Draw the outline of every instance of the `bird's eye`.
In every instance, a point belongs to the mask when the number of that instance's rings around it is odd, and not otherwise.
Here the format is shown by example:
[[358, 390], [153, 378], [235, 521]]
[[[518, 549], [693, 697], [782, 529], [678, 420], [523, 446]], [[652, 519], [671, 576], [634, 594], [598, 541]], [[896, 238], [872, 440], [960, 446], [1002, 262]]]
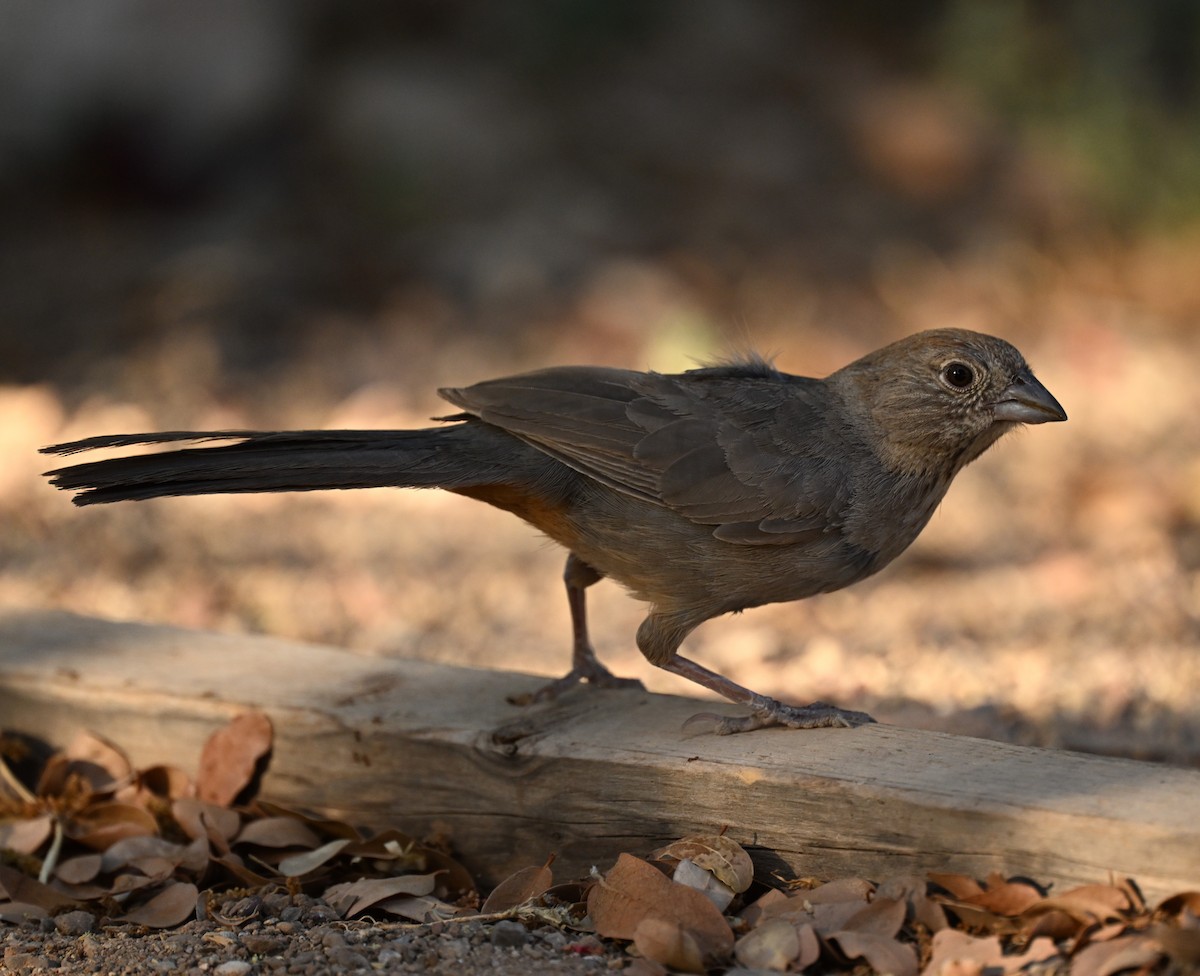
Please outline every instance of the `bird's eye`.
[[951, 362], [942, 369], [942, 377], [948, 385], [955, 389], [964, 390], [970, 387], [975, 381], [976, 376], [973, 367], [960, 362]]

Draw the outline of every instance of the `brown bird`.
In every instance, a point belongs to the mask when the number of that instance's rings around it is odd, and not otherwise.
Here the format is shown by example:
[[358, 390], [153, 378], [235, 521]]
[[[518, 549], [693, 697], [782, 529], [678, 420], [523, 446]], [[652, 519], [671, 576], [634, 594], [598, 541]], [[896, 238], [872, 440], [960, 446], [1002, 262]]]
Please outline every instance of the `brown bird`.
[[651, 663], [752, 709], [747, 717], [722, 719], [714, 729], [722, 735], [776, 724], [796, 728], [861, 725], [871, 717], [817, 702], [799, 708], [751, 691], [678, 654], [681, 643], [696, 626], [717, 615], [836, 590], [876, 573], [902, 552], [923, 529], [956, 474], [1014, 426], [1066, 420], [1066, 414], [1010, 343], [970, 331], [946, 329], [920, 333], [886, 346], [821, 379], [789, 375], [756, 358], [669, 375], [598, 367], [560, 367], [439, 391], [462, 412], [438, 419], [449, 425], [421, 430], [168, 432], [93, 437], [42, 449], [61, 456], [91, 449], [181, 441], [230, 441], [234, 443], [84, 463], [47, 472], [56, 487], [77, 491], [75, 505], [179, 495], [381, 487], [437, 487], [490, 503], [530, 523], [569, 550], [564, 576], [573, 625], [573, 665], [569, 673], [533, 697], [549, 697], [580, 680], [607, 686], [638, 683], [616, 678], [597, 661], [588, 637], [584, 590], [608, 576], [652, 607], [637, 632], [637, 645]]

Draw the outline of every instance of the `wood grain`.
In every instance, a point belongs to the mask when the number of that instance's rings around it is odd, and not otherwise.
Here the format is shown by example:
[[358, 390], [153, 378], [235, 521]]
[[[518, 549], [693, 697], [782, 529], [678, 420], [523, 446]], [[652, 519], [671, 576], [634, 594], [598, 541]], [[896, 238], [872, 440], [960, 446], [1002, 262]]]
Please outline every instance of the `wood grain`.
[[621, 850], [641, 854], [686, 833], [727, 827], [733, 839], [753, 848], [758, 868], [822, 877], [856, 875], [874, 878], [933, 869], [985, 875], [994, 870], [1064, 885], [1108, 880], [1109, 872], [1134, 877], [1150, 898], [1200, 886], [1200, 772], [883, 726], [855, 730], [765, 731], [734, 737], [683, 737], [680, 726], [698, 710], [733, 711], [707, 702], [635, 692], [580, 689], [557, 702], [521, 710], [504, 699], [540, 683], [532, 676], [369, 657], [330, 647], [95, 620], [58, 613], [0, 614], [0, 725], [61, 743], [83, 726], [119, 742], [139, 765], [167, 762], [190, 768], [211, 730], [248, 705], [266, 709], [276, 728], [276, 746], [264, 788], [267, 798], [319, 810], [362, 824], [445, 831], [484, 884], [557, 852], [556, 873], [565, 878], [611, 862]]

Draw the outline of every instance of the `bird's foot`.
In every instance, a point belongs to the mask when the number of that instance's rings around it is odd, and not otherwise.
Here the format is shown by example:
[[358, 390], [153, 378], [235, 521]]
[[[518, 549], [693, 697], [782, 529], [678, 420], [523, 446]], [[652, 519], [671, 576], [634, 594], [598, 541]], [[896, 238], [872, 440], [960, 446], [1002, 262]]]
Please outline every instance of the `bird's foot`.
[[753, 712], [745, 716], [717, 716], [710, 713], [698, 714], [685, 722], [684, 729], [693, 733], [708, 732], [719, 735], [727, 735], [776, 726], [798, 729], [829, 728], [850, 728], [874, 723], [875, 719], [865, 712], [844, 709], [819, 701], [803, 706], [793, 706], [765, 696], [755, 695], [752, 701]]
[[644, 686], [639, 679], [618, 677], [598, 662], [594, 660], [579, 662], [565, 675], [532, 692], [509, 696], [507, 700], [512, 704], [524, 706], [544, 701], [552, 700], [581, 683], [585, 683], [597, 687], [611, 689], [634, 689], [644, 691]]

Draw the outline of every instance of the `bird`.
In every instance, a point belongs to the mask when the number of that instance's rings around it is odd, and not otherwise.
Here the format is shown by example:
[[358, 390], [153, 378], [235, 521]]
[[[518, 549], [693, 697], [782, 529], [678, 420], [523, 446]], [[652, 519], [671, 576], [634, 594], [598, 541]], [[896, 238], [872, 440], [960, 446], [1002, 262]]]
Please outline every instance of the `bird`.
[[596, 366], [560, 366], [438, 391], [457, 411], [434, 419], [440, 426], [413, 430], [179, 431], [95, 436], [42, 448], [42, 453], [63, 456], [99, 449], [170, 444], [173, 449], [70, 464], [45, 473], [55, 487], [73, 492], [76, 505], [190, 495], [384, 487], [438, 488], [487, 503], [518, 516], [567, 550], [564, 579], [572, 626], [572, 667], [528, 699], [548, 700], [581, 682], [610, 688], [641, 684], [612, 674], [597, 658], [588, 634], [586, 589], [604, 577], [618, 582], [650, 608], [636, 632], [637, 646], [649, 662], [744, 707], [745, 714], [711, 718], [711, 732], [728, 735], [777, 725], [791, 728], [856, 727], [875, 721], [867, 714], [818, 701], [796, 706], [748, 689], [678, 653], [686, 637], [701, 623], [720, 615], [842, 589], [879, 571], [907, 549], [928, 522], [956, 474], [1009, 431], [1021, 425], [1066, 421], [1067, 415], [1015, 347], [1000, 337], [945, 327], [908, 335], [821, 378], [790, 375], [754, 353], [672, 374]]

